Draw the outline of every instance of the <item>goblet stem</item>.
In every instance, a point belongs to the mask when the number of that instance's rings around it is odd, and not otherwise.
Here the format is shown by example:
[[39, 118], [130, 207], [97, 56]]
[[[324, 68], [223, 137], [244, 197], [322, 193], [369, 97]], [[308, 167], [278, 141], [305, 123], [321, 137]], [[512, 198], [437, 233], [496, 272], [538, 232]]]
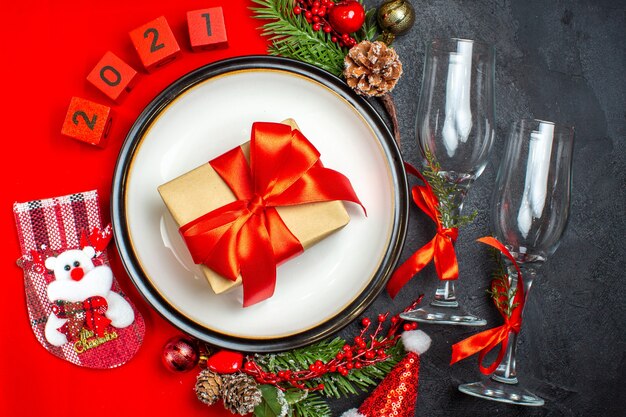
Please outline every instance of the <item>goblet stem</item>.
[[[502, 361], [492, 375], [490, 380], [482, 381], [460, 385], [459, 390], [467, 394], [481, 398], [508, 403], [529, 406], [540, 406], [544, 405], [544, 400], [526, 389], [518, 385], [518, 380], [516, 374], [516, 346], [518, 335], [512, 331], [509, 335], [509, 341]], [[520, 265], [524, 282], [524, 306], [528, 297], [529, 291], [536, 274], [536, 269], [531, 265]], [[508, 275], [511, 288], [516, 288], [518, 276], [514, 268], [511, 265], [508, 269]]]
[[506, 352], [501, 363], [491, 377], [495, 381], [510, 384], [517, 384], [518, 380], [516, 376], [516, 360], [515, 358], [516, 354], [517, 334], [514, 332], [510, 332]]
[[[502, 361], [493, 374], [491, 378], [495, 381], [510, 384], [517, 384], [518, 380], [516, 376], [516, 348], [518, 336], [515, 332], [510, 332], [509, 339], [505, 354]], [[531, 286], [536, 276], [536, 269], [531, 265], [525, 265], [523, 264], [519, 266], [522, 273], [524, 288], [524, 305], [522, 311], [522, 316]], [[510, 288], [517, 288], [518, 278], [517, 272], [513, 266], [508, 266], [507, 270]]]
[[[456, 188], [457, 192], [452, 195], [450, 199], [444, 202], [444, 210], [441, 210], [441, 221], [445, 227], [451, 227], [456, 224], [461, 215], [463, 208], [463, 202], [473, 180], [467, 179], [454, 181], [452, 178], [446, 178], [446, 180], [452, 183]], [[431, 301], [431, 305], [442, 307], [458, 307], [459, 303], [456, 298], [455, 280], [439, 280], [435, 294], [435, 298]]]
[[445, 307], [458, 307], [459, 304], [456, 298], [455, 287], [455, 280], [440, 280], [433, 301], [431, 301], [431, 305]]
[[[435, 294], [429, 305], [400, 315], [405, 320], [449, 325], [482, 326], [486, 325], [486, 320], [469, 313], [462, 308], [456, 298], [455, 280], [439, 280]], [[461, 176], [448, 172], [439, 172], [446, 180], [456, 186], [456, 191], [453, 195], [440, 198], [441, 210], [441, 220], [444, 227], [454, 227], [457, 223], [461, 213], [464, 198], [473, 180], [470, 176]]]
[[[465, 181], [461, 183], [457, 182], [453, 183], [457, 187], [457, 191], [447, 203], [443, 210], [441, 210], [443, 227], [452, 227], [460, 217], [464, 200], [472, 181]], [[434, 297], [430, 305], [442, 307], [460, 307], [456, 297], [455, 284], [455, 280], [439, 280]], [[451, 179], [445, 178], [449, 181]]]

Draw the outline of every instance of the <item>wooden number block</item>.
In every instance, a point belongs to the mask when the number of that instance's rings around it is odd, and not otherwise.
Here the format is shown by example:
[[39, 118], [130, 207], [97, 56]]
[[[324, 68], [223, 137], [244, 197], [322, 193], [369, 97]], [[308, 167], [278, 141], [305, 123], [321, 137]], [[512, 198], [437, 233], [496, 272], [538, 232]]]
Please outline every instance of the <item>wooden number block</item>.
[[223, 13], [221, 7], [215, 7], [206, 9], [191, 11], [187, 12], [187, 19], [191, 46], [193, 51], [210, 50], [208, 49], [224, 48], [228, 46]]
[[114, 101], [119, 101], [125, 96], [127, 92], [131, 90], [135, 84], [138, 75], [137, 71], [110, 51], [108, 51], [89, 74], [87, 80]]
[[162, 16], [137, 28], [129, 33], [132, 42], [146, 70], [150, 72], [174, 60], [180, 53], [180, 48], [170, 27], [165, 18]]
[[62, 128], [62, 134], [93, 145], [101, 147], [105, 147], [111, 123], [111, 108], [107, 106], [92, 102], [88, 100], [77, 97], [72, 97]]

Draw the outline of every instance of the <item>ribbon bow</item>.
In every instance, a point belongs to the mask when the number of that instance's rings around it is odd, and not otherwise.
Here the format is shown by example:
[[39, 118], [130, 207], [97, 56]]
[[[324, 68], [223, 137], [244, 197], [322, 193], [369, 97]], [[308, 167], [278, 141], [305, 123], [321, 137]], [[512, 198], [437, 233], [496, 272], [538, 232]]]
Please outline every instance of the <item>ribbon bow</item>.
[[237, 200], [210, 212], [182, 226], [180, 231], [192, 255], [194, 262], [204, 264], [219, 274], [234, 281], [241, 274], [243, 283], [244, 307], [254, 304], [272, 296], [275, 288], [277, 263], [303, 251], [301, 243], [289, 230], [274, 207], [337, 200], [347, 200], [362, 205], [345, 175], [322, 166], [319, 152], [300, 132], [285, 124], [256, 122], [252, 127], [249, 165], [241, 148], [237, 147], [210, 162], [213, 168], [235, 194]]
[[[482, 373], [486, 375], [493, 373], [501, 362], [505, 354], [511, 332], [518, 334], [521, 328], [522, 320], [522, 314], [524, 302], [524, 289], [521, 271], [514, 258], [503, 244], [494, 238], [490, 237], [484, 237], [477, 240], [499, 250], [511, 261], [515, 268], [518, 275], [516, 291], [513, 301], [514, 306], [509, 317], [501, 308], [497, 308], [504, 319], [504, 324], [498, 327], [481, 332], [457, 343], [452, 346], [452, 355], [451, 364], [455, 363], [478, 352], [479, 352], [479, 368]], [[492, 364], [487, 367], [483, 366], [483, 361], [486, 355], [501, 343], [499, 352], [497, 357]]]
[[410, 279], [427, 265], [433, 259], [439, 278], [443, 280], [452, 280], [458, 277], [458, 265], [454, 247], [454, 243], [458, 236], [458, 228], [445, 228], [441, 221], [438, 200], [432, 189], [420, 172], [410, 164], [404, 163], [407, 172], [419, 178], [424, 182], [423, 186], [413, 186], [412, 191], [412, 197], [417, 206], [429, 216], [435, 223], [438, 231], [431, 241], [417, 251], [395, 271], [387, 285], [387, 290], [391, 297], [395, 297], [400, 290]]
[[60, 300], [56, 300], [52, 308], [53, 312], [57, 317], [68, 319], [58, 330], [63, 333], [67, 334], [72, 339], [78, 339], [81, 330], [85, 327], [95, 333], [101, 338], [111, 322], [104, 314], [108, 310], [108, 305], [106, 299], [100, 296], [93, 296], [81, 302], [71, 302]]

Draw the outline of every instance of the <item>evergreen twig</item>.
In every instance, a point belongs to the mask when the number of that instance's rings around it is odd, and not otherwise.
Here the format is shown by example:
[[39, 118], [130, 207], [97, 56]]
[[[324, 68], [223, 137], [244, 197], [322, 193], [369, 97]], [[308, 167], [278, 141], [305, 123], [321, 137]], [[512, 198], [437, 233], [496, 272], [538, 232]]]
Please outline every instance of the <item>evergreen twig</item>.
[[493, 248], [492, 254], [497, 266], [492, 275], [493, 278], [491, 287], [487, 291], [494, 301], [496, 307], [501, 313], [507, 317], [510, 317], [513, 311], [519, 304], [513, 302], [518, 289], [510, 285], [507, 269], [497, 251]]
[[[368, 40], [372, 41], [376, 39], [379, 29], [377, 21], [377, 8], [372, 8], [366, 11], [365, 20], [362, 29], [354, 35], [358, 43], [363, 40]], [[361, 2], [362, 4], [362, 0], [358, 0]]]
[[293, 0], [251, 0], [260, 7], [252, 7], [255, 19], [271, 20], [262, 26], [262, 35], [268, 37], [271, 43], [268, 49], [269, 55], [278, 55], [306, 62], [326, 70], [337, 76], [341, 76], [343, 69], [343, 62], [347, 51], [331, 41], [328, 34], [321, 31], [314, 31], [304, 18], [293, 13]]
[[[387, 350], [388, 359], [359, 369], [354, 369], [346, 376], [335, 373], [327, 374], [305, 383], [308, 388], [315, 389], [320, 382], [325, 387], [318, 392], [327, 397], [339, 398], [367, 390], [368, 387], [374, 386], [400, 361], [404, 354], [404, 350], [401, 344], [397, 343]], [[338, 337], [331, 340], [325, 340], [310, 346], [272, 355], [255, 355], [255, 361], [268, 372], [275, 372], [288, 369], [305, 369], [318, 360], [327, 362], [334, 358], [346, 342]]]
[[439, 204], [440, 219], [444, 227], [449, 228], [459, 228], [472, 223], [477, 215], [476, 210], [468, 215], [463, 215], [459, 214], [459, 203], [456, 197], [464, 191], [458, 185], [448, 182], [440, 173], [440, 165], [429, 151], [425, 155], [427, 163], [422, 173], [428, 182], [438, 200]]
[[309, 392], [305, 398], [293, 404], [294, 414], [298, 417], [330, 417], [332, 416], [330, 408], [327, 402], [323, 399], [319, 393], [315, 392]]
[[[322, 31], [314, 31], [311, 25], [302, 16], [293, 14], [294, 0], [252, 0], [258, 7], [251, 8], [255, 18], [270, 21], [262, 26], [262, 35], [268, 38], [270, 42], [268, 49], [268, 54], [291, 58], [312, 64], [340, 77], [342, 76], [344, 67], [344, 58], [349, 50], [331, 41], [331, 35]], [[366, 18], [363, 26], [354, 36], [357, 41], [368, 39], [374, 39], [378, 29], [376, 21], [376, 9], [371, 9], [366, 12]]]

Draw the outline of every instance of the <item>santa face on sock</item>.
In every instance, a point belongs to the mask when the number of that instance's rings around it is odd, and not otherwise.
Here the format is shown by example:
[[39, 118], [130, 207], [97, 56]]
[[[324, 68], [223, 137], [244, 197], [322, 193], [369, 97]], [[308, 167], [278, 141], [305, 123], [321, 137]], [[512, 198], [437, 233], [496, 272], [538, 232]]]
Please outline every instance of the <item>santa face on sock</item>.
[[[96, 255], [93, 247], [87, 246], [81, 250], [77, 249], [68, 250], [55, 257], [46, 258], [45, 266], [54, 273], [55, 280], [48, 285], [47, 290], [48, 299], [54, 304], [61, 302], [77, 303], [92, 300], [99, 300], [104, 306], [106, 319], [110, 320], [110, 325], [117, 328], [123, 328], [129, 326], [134, 320], [134, 313], [132, 307], [122, 296], [111, 290], [113, 275], [111, 269], [105, 265], [95, 267], [92, 258]], [[45, 336], [49, 343], [55, 346], [60, 346], [68, 342], [67, 333], [60, 330], [69, 319], [61, 317], [53, 311], [48, 317], [45, 328]], [[101, 297], [104, 301], [96, 297]]]

